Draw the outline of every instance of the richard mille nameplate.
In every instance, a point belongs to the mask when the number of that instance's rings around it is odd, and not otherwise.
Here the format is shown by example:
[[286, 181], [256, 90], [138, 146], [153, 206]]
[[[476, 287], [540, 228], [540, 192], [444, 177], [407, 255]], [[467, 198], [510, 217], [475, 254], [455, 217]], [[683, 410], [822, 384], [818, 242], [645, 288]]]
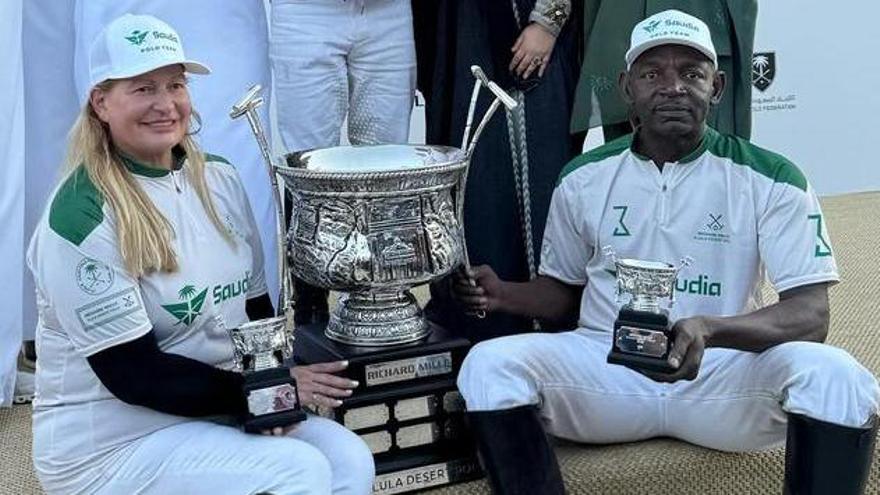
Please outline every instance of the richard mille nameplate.
[[471, 477], [479, 468], [474, 459], [459, 459], [448, 462], [436, 463], [400, 471], [377, 475], [373, 484], [373, 495], [390, 495], [449, 484]]
[[426, 377], [452, 373], [453, 369], [452, 352], [440, 353], [399, 360], [365, 365], [365, 379], [367, 387], [372, 386], [399, 382]]

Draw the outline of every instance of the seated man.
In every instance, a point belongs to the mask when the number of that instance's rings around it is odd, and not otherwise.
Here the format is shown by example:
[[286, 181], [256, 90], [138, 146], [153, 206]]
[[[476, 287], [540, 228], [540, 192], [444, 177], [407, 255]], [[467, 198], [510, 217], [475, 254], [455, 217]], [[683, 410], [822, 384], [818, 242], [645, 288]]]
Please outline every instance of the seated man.
[[[666, 436], [723, 451], [749, 451], [773, 446], [787, 439], [785, 490], [795, 494], [861, 493], [872, 458], [879, 389], [874, 376], [842, 350], [824, 344], [829, 320], [827, 289], [839, 277], [816, 195], [800, 171], [785, 158], [706, 127], [706, 114], [724, 91], [724, 74], [716, 69], [716, 57], [707, 26], [692, 16], [673, 10], [656, 14], [635, 26], [619, 86], [631, 110], [635, 132], [574, 159], [564, 170], [553, 197], [544, 240], [540, 276], [527, 283], [502, 282], [488, 266], [473, 268], [474, 288], [463, 278], [456, 282], [457, 297], [472, 311], [502, 311], [545, 320], [563, 320], [580, 306], [579, 329], [565, 333], [517, 335], [475, 345], [463, 365], [458, 381], [493, 489], [499, 493], [557, 494], [564, 490], [556, 459], [543, 431], [578, 442], [617, 443]], [[672, 262], [689, 255], [695, 262], [679, 274], [677, 301], [671, 312], [673, 342], [667, 363], [676, 371], [665, 373], [644, 372], [606, 363], [616, 314], [614, 263], [601, 251], [607, 245], [626, 258]], [[780, 302], [761, 308], [760, 284], [766, 276], [780, 295]]]

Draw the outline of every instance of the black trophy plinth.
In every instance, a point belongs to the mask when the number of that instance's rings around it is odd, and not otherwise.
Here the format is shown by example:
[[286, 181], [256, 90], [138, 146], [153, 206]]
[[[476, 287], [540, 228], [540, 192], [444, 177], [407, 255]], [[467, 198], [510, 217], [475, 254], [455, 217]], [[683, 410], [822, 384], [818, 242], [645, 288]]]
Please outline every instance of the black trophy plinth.
[[343, 405], [332, 410], [319, 410], [319, 414], [333, 419], [356, 433], [367, 443], [374, 455], [377, 473], [373, 494], [403, 493], [465, 481], [481, 476], [471, 438], [464, 421], [464, 404], [456, 386], [456, 378], [462, 362], [471, 344], [467, 339], [452, 336], [442, 327], [431, 324], [432, 332], [424, 340], [410, 344], [378, 347], [352, 346], [333, 341], [324, 335], [324, 325], [305, 325], [297, 328], [293, 359], [300, 365], [348, 359], [349, 365], [342, 375], [359, 382], [351, 397], [344, 399]]
[[620, 309], [618, 317], [614, 324], [614, 331], [611, 350], [607, 358], [608, 363], [623, 365], [638, 370], [665, 373], [670, 373], [677, 370], [669, 365], [668, 358], [674, 340], [669, 323], [668, 315], [665, 311], [657, 312], [635, 310], [627, 307]]
[[278, 367], [244, 373], [244, 380], [243, 389], [247, 399], [249, 412], [243, 424], [244, 430], [250, 433], [256, 433], [279, 426], [283, 427], [288, 426], [306, 419], [306, 415], [300, 406], [297, 395], [296, 383], [287, 367]]

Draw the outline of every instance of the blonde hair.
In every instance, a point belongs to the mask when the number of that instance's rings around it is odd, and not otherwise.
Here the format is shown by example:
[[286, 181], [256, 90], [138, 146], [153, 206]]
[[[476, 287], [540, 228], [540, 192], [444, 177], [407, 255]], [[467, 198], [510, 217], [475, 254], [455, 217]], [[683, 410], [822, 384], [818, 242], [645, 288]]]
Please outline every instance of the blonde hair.
[[[179, 269], [177, 257], [172, 244], [174, 234], [172, 226], [157, 208], [122, 161], [112, 143], [108, 126], [99, 119], [90, 102], [86, 102], [70, 133], [66, 163], [67, 177], [82, 166], [115, 215], [117, 238], [120, 254], [129, 273], [137, 278], [153, 272], [175, 272]], [[189, 164], [185, 170], [212, 223], [228, 242], [234, 245], [234, 240], [221, 222], [208, 189], [205, 174], [206, 165], [204, 155], [188, 132], [180, 143]], [[111, 80], [96, 85], [96, 89], [106, 91], [113, 85]], [[196, 121], [199, 116], [193, 111]]]

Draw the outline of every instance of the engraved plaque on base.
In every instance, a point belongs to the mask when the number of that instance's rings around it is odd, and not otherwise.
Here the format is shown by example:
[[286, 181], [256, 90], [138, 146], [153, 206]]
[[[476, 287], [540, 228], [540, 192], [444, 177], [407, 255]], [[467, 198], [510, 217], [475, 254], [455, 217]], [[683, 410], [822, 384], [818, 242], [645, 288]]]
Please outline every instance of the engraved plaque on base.
[[373, 484], [373, 495], [390, 495], [403, 493], [467, 481], [478, 478], [483, 474], [476, 458], [469, 456], [458, 456], [450, 459], [437, 461], [437, 459], [413, 459], [419, 466], [407, 468], [405, 464], [401, 466], [389, 466], [389, 470], [384, 472], [377, 469], [377, 475]]
[[341, 360], [349, 360], [349, 366], [345, 372], [345, 376], [360, 383], [354, 394], [378, 390], [388, 390], [420, 383], [430, 383], [455, 378], [471, 343], [463, 338], [452, 337], [442, 327], [429, 323], [432, 331], [427, 338], [419, 342], [403, 345], [365, 347], [340, 343], [327, 338], [322, 325], [307, 325], [296, 328], [297, 344], [293, 352], [296, 362], [305, 364]]
[[[320, 408], [317, 412], [342, 424], [360, 436], [373, 453], [378, 474], [375, 493], [403, 493], [424, 488], [443, 485], [480, 476], [480, 471], [475, 467], [473, 443], [464, 421], [464, 402], [456, 387], [457, 373], [470, 344], [466, 339], [450, 337], [445, 329], [433, 325], [429, 337], [418, 343], [381, 347], [352, 346], [329, 339], [319, 324], [298, 327], [294, 359], [304, 364], [348, 359], [349, 366], [342, 375], [359, 382], [351, 397], [344, 399], [342, 406], [332, 409]], [[471, 467], [458, 469], [458, 465]]]

